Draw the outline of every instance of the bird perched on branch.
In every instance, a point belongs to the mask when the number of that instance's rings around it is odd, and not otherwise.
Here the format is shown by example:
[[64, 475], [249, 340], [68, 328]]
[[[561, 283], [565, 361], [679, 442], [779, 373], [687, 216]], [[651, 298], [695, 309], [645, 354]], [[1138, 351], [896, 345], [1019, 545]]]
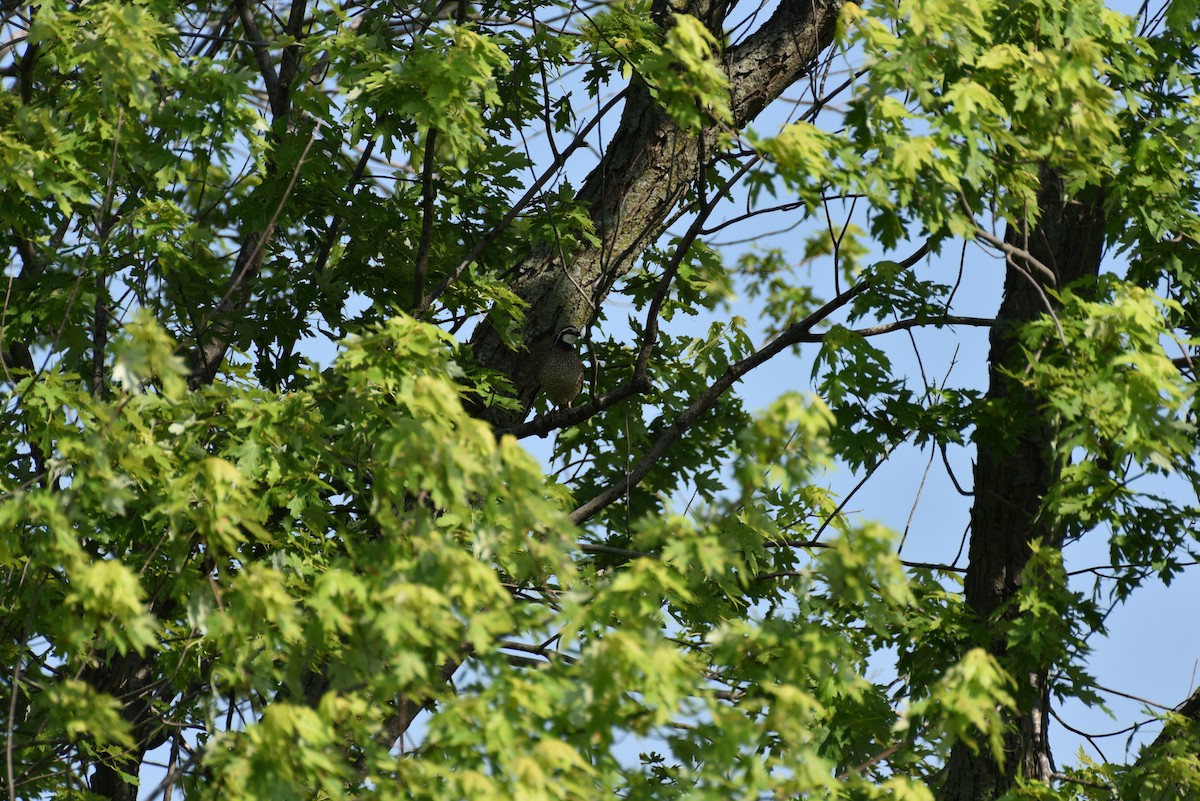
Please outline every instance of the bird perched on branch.
[[545, 393], [556, 406], [570, 408], [574, 400], [582, 389], [584, 380], [584, 367], [574, 348], [574, 343], [580, 336], [579, 329], [569, 326], [559, 332], [554, 343], [545, 354], [539, 375], [540, 382]]

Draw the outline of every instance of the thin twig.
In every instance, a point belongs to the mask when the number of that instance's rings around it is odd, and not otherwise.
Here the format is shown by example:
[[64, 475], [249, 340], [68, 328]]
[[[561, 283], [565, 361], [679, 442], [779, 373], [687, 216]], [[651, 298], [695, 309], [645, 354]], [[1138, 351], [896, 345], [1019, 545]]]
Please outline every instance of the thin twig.
[[1175, 710], [1175, 707], [1166, 705], [1138, 696], [1121, 691], [1109, 688], [1092, 681], [1092, 686], [1098, 690], [1142, 703], [1169, 712]]
[[[1051, 773], [1051, 778], [1061, 782], [1065, 782], [1107, 791], [1115, 796], [1117, 789], [1114, 785], [1101, 782], [1093, 781], [1070, 775], [1059, 772]], [[1104, 758], [1106, 762], [1108, 758]]]
[[193, 374], [191, 383], [193, 387], [210, 381], [214, 378], [224, 352], [229, 343], [220, 339], [206, 346], [199, 340], [214, 314], [225, 314], [236, 308], [240, 300], [230, 301], [236, 293], [241, 295], [246, 280], [257, 270], [257, 263], [266, 244], [272, 235], [284, 208], [297, 182], [299, 173], [318, 134], [324, 123], [318, 119], [309, 138], [293, 170], [288, 183], [273, 214], [263, 232], [258, 236], [253, 248], [245, 258], [246, 248], [252, 240], [250, 236], [244, 241], [229, 285], [219, 302], [202, 319], [192, 337], [197, 342], [200, 375]]
[[901, 553], [910, 531], [912, 522], [919, 504], [927, 479], [935, 457], [935, 453], [931, 450], [929, 458], [923, 471], [919, 485], [908, 515], [900, 541], [897, 547], [897, 554]]
[[[814, 327], [871, 287], [873, 280], [869, 277], [828, 302], [806, 318], [793, 324], [771, 342], [748, 356], [734, 363], [685, 409], [676, 421], [667, 427], [630, 472], [622, 479], [606, 488], [572, 512], [571, 520], [578, 524], [590, 518], [627, 492], [642, 480], [675, 442], [683, 436], [700, 417], [713, 407], [724, 393], [747, 373], [810, 335]], [[919, 249], [901, 264], [902, 269], [910, 267], [920, 261], [928, 251], [928, 242], [924, 242]]]
[[852, 776], [857, 775], [889, 757], [905, 745], [904, 741], [895, 743], [859, 765], [840, 774], [836, 778], [840, 781], [844, 781], [848, 779]]
[[111, 216], [115, 182], [115, 173], [123, 124], [123, 108], [118, 108], [117, 121], [105, 191], [97, 221], [97, 234], [100, 240], [100, 265], [97, 269], [93, 318], [93, 344], [91, 386], [93, 397], [102, 398], [104, 391], [104, 366], [110, 316], [104, 302], [106, 291], [106, 265], [110, 232], [112, 227]]
[[[35, 593], [35, 605], [30, 607], [29, 614], [22, 639], [22, 645], [15, 655], [14, 665], [10, 682], [11, 691], [6, 728], [6, 742], [5, 751], [9, 801], [16, 801], [14, 763], [13, 759], [14, 749], [13, 745], [16, 716], [17, 697], [19, 693], [24, 649], [28, 641], [29, 631], [29, 621], [32, 617], [36, 604], [37, 597]], [[31, 561], [26, 561], [17, 585], [18, 589], [23, 585], [31, 565]]]
[[1050, 288], [1057, 287], [1058, 277], [1056, 273], [1034, 256], [1026, 249], [1011, 244], [989, 232], [977, 224], [973, 233], [977, 238], [998, 249], [1011, 258], [1020, 259], [1022, 266], [1027, 266], [1030, 270], [1039, 274]]
[[453, 270], [430, 294], [422, 308], [417, 310], [417, 317], [425, 314], [440, 295], [444, 293], [487, 248], [491, 246], [519, 215], [550, 178], [556, 174], [575, 151], [586, 143], [586, 136], [599, 122], [608, 111], [624, 98], [626, 89], [616, 95], [577, 133], [575, 138], [533, 184], [527, 190], [498, 223], [482, 237]]
[[939, 443], [939, 448], [941, 452], [943, 463], [946, 469], [946, 472], [957, 492], [964, 497], [973, 497], [975, 493], [964, 489], [960, 484], [949, 462], [946, 443]]

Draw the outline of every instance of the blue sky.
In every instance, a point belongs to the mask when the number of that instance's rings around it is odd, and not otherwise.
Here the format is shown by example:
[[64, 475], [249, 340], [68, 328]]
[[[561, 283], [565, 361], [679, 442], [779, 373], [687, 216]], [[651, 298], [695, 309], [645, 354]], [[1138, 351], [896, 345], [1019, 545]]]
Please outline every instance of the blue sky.
[[[1115, 608], [1107, 620], [1109, 637], [1093, 637], [1090, 667], [1100, 685], [1170, 707], [1183, 700], [1195, 685], [1200, 648], [1193, 611], [1200, 608], [1200, 570], [1190, 566], [1168, 589], [1152, 579], [1131, 600]], [[903, 556], [916, 561], [949, 562], [957, 552], [969, 519], [970, 502], [957, 493], [940, 459], [914, 447], [902, 446], [882, 465], [846, 507], [856, 519], [879, 521], [898, 533], [908, 530]], [[984, 389], [986, 385], [987, 330], [964, 328], [912, 332], [916, 346], [903, 331], [874, 341], [890, 354], [897, 375], [907, 376], [919, 389], [921, 364], [930, 380], [940, 383], [948, 374], [950, 386]], [[958, 315], [992, 317], [998, 308], [1003, 280], [1003, 261], [974, 243], [929, 258], [915, 269], [921, 277], [952, 283], [962, 266], [964, 279], [952, 312]], [[797, 354], [785, 354], [748, 375], [736, 388], [751, 408], [762, 408], [784, 391], [815, 391], [810, 368], [818, 346], [808, 345]], [[796, 222], [785, 214], [764, 217], [735, 230], [738, 239], [753, 239], [723, 250], [728, 263], [748, 247], [780, 246], [794, 261], [800, 259], [804, 235], [826, 224], [817, 219], [798, 229], [770, 235]], [[1110, 693], [1107, 697], [1116, 720], [1097, 710], [1069, 703], [1060, 711], [1065, 723], [1095, 734], [1114, 731], [1148, 718], [1143, 703]], [[1107, 563], [1106, 533], [1097, 533], [1067, 547], [1065, 555], [1069, 571]], [[1059, 766], [1071, 764], [1078, 748], [1099, 759], [1091, 743], [1054, 721], [1051, 725], [1052, 741]], [[846, 496], [862, 477], [841, 466], [819, 479], [839, 495]], [[972, 449], [967, 447], [948, 453], [958, 480], [970, 489]], [[761, 345], [767, 337], [755, 307], [743, 298], [730, 310], [749, 319], [754, 340]], [[1106, 759], [1125, 760], [1127, 734], [1095, 740]], [[629, 308], [612, 306], [605, 326], [596, 335], [629, 336], [622, 319]], [[762, 134], [805, 108], [779, 104], [773, 116], [762, 118], [755, 126]], [[831, 296], [830, 266], [817, 262], [804, 280], [812, 280], [827, 297]], [[550, 441], [528, 438], [523, 443], [549, 466]], [[709, 320], [677, 321], [671, 333], [702, 332]], [[323, 364], [335, 355], [328, 343], [314, 343], [307, 353]], [[616, 127], [616, 117], [597, 127], [595, 148], [598, 152]], [[577, 187], [592, 164], [574, 165], [568, 176]], [[1080, 592], [1092, 592], [1092, 577], [1082, 574], [1073, 580]], [[1153, 738], [1157, 726], [1144, 727], [1133, 744]], [[902, 258], [904, 252], [872, 255], [863, 260]], [[531, 140], [536, 155], [545, 156], [544, 143]], [[1121, 11], [1136, 11], [1135, 3], [1114, 3]], [[598, 104], [581, 101], [580, 116]], [[141, 793], [147, 796], [155, 787], [149, 778]], [[837, 223], [851, 219], [845, 206]], [[732, 216], [740, 211], [735, 203], [726, 210]], [[1180, 496], [1182, 502], [1195, 502], [1195, 498]]]
[[[1159, 727], [1155, 722], [1131, 735], [1127, 728], [1151, 718], [1147, 704], [1126, 695], [1171, 708], [1188, 697], [1200, 675], [1200, 640], [1191, 610], [1200, 609], [1200, 568], [1191, 565], [1167, 587], [1153, 577], [1127, 601], [1114, 607], [1106, 619], [1108, 636], [1092, 635], [1089, 667], [1099, 685], [1116, 692], [1102, 692], [1113, 715], [1069, 700], [1057, 711], [1063, 720], [1049, 724], [1058, 766], [1073, 765], [1080, 748], [1091, 758], [1121, 761], [1135, 756], [1138, 744], [1152, 740]], [[900, 446], [857, 493], [846, 508], [856, 519], [877, 521], [906, 536], [903, 556], [914, 561], [950, 562], [962, 542], [970, 516], [970, 500], [957, 493], [939, 455], [910, 446]], [[919, 391], [922, 365], [930, 382], [983, 390], [987, 387], [987, 329], [965, 328], [915, 331], [912, 340], [903, 332], [872, 340], [889, 354], [897, 376], [906, 376]], [[996, 254], [973, 242], [927, 258], [916, 270], [922, 278], [953, 284], [961, 268], [963, 279], [951, 313], [966, 316], [993, 317], [1000, 303], [1005, 267]], [[810, 368], [818, 346], [808, 345], [797, 354], [785, 354], [752, 372], [735, 388], [751, 408], [762, 408], [784, 391], [816, 391]], [[818, 219], [779, 234], [795, 221], [776, 214], [753, 221], [728, 235], [742, 242], [722, 250], [728, 264], [747, 248], [779, 247], [798, 261], [804, 235], [826, 224]], [[1108, 564], [1108, 532], [1096, 531], [1063, 550], [1068, 572]], [[958, 482], [971, 490], [973, 448], [950, 449], [948, 457]], [[836, 493], [845, 497], [862, 477], [842, 467], [830, 471], [822, 480]], [[771, 114], [760, 118], [753, 126], [762, 134], [805, 109], [778, 103]], [[747, 318], [756, 343], [764, 344], [768, 335], [755, 323], [762, 314], [743, 298], [730, 310]], [[595, 336], [622, 336], [624, 309], [609, 310], [608, 323]], [[830, 298], [829, 264], [814, 263], [810, 279]], [[670, 332], [702, 334], [710, 320], [678, 321]], [[1085, 573], [1072, 577], [1073, 589], [1091, 595], [1096, 578]], [[861, 209], [851, 215], [846, 206], [833, 206], [834, 224], [861, 219]], [[1183, 504], [1197, 502], [1187, 486], [1177, 485], [1168, 488]], [[525, 440], [524, 445], [548, 461], [549, 442]], [[1136, 14], [1136, 2], [1115, 2], [1109, 6], [1125, 13]], [[864, 262], [908, 255], [903, 251], [865, 257]], [[1120, 260], [1108, 257], [1104, 269], [1120, 274]], [[1067, 729], [1063, 724], [1096, 736], [1121, 731], [1115, 736], [1086, 738]], [[744, 210], [740, 196], [728, 211], [732, 216]], [[965, 566], [965, 548], [957, 566]]]

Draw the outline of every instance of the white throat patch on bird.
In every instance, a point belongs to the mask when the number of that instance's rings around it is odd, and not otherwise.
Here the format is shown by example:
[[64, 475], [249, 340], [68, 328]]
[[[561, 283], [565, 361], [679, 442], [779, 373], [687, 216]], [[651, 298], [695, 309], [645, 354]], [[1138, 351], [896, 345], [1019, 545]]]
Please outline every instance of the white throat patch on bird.
[[553, 345], [546, 353], [539, 371], [539, 378], [543, 389], [555, 406], [571, 408], [575, 397], [581, 392], [584, 381], [584, 369], [582, 363], [573, 346], [575, 341], [579, 338], [580, 332], [575, 327], [566, 327], [559, 332]]

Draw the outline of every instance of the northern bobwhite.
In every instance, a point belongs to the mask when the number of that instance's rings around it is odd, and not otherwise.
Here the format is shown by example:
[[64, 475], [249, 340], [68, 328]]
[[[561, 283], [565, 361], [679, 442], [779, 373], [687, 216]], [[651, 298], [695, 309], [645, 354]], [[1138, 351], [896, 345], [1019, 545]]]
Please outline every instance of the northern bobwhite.
[[577, 329], [568, 325], [559, 332], [554, 343], [546, 352], [539, 375], [539, 379], [545, 393], [556, 406], [570, 408], [583, 387], [584, 379], [584, 367], [574, 348], [574, 344], [581, 334]]

